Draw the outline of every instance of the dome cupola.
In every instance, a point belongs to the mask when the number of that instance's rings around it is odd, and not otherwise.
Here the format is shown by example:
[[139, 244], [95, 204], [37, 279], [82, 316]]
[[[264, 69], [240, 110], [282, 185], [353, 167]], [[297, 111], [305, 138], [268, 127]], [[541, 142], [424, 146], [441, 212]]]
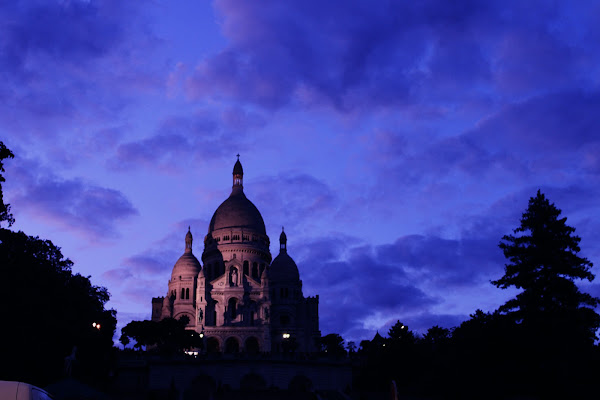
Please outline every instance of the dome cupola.
[[238, 153], [237, 156], [237, 160], [234, 166], [233, 171], [233, 187], [239, 186], [239, 187], [243, 188], [243, 169], [240, 161], [239, 160], [240, 155]]
[[282, 231], [280, 235], [280, 252], [287, 252], [286, 247], [287, 241], [287, 237], [284, 231], [284, 227], [282, 227]]
[[201, 265], [197, 258], [193, 255], [192, 250], [192, 245], [193, 239], [189, 226], [188, 231], [185, 237], [185, 247], [184, 254], [178, 259], [173, 268], [172, 275], [172, 280], [179, 279], [179, 277], [193, 277], [197, 276], [201, 269]]

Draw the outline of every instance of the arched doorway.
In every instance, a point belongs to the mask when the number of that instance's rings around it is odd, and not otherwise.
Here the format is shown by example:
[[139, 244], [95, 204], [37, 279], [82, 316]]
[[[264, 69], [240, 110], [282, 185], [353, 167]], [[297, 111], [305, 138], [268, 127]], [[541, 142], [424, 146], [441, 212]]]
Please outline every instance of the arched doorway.
[[225, 345], [225, 353], [230, 353], [230, 354], [234, 353], [238, 353], [240, 348], [238, 340], [234, 337], [230, 337], [226, 340]]
[[245, 351], [249, 354], [255, 354], [259, 353], [260, 349], [259, 343], [257, 338], [255, 337], [250, 337], [246, 340], [245, 345]]
[[207, 352], [210, 353], [219, 353], [220, 351], [220, 345], [218, 339], [214, 337], [209, 337], [207, 340]]

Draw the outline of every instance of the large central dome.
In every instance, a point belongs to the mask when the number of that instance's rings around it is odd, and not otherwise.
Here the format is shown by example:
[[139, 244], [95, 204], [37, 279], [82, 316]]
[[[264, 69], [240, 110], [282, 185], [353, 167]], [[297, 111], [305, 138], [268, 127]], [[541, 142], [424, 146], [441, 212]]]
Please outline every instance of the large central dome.
[[209, 233], [224, 228], [244, 228], [255, 231], [262, 234], [266, 234], [264, 221], [260, 213], [254, 204], [248, 200], [242, 191], [238, 193], [234, 190], [228, 199], [225, 200], [216, 210], [211, 220], [209, 227]]
[[256, 207], [245, 195], [243, 191], [243, 170], [239, 158], [234, 167], [233, 174], [234, 182], [231, 194], [216, 210], [210, 222], [209, 229], [209, 234], [217, 230], [228, 228], [242, 228], [254, 231], [261, 234], [266, 235], [266, 231], [264, 221], [259, 211]]

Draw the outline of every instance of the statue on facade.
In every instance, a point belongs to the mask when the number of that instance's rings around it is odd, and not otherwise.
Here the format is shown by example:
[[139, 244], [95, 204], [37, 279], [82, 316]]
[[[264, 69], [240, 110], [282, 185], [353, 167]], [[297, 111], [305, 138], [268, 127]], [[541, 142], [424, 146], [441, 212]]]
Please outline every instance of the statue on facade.
[[231, 272], [231, 285], [233, 286], [237, 286], [237, 279], [238, 275], [237, 273], [237, 269], [233, 268]]

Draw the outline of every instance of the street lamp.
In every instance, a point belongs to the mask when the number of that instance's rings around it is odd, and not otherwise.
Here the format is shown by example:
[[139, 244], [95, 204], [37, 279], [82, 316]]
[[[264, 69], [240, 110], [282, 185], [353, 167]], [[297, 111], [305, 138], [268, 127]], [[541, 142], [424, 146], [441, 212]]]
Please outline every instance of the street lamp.
[[93, 322], [92, 325], [92, 327], [98, 329], [99, 331], [101, 327], [100, 323]]
[[283, 333], [283, 339], [288, 339], [290, 338], [290, 334], [288, 333]]

